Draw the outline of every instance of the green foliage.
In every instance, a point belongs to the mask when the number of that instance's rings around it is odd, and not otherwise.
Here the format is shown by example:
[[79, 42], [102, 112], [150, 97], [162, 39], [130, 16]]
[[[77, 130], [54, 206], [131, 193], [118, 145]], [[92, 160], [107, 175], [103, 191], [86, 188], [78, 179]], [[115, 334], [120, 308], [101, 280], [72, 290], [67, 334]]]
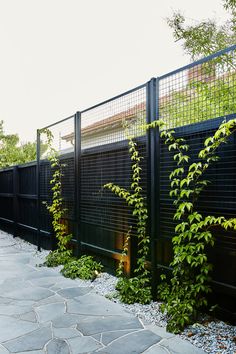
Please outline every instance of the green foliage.
[[71, 250], [60, 251], [59, 249], [52, 251], [46, 257], [46, 261], [42, 264], [48, 267], [56, 267], [60, 265], [64, 265], [68, 263], [71, 260], [72, 252]]
[[75, 259], [64, 265], [63, 270], [62, 268], [61, 272], [65, 277], [73, 279], [78, 278], [84, 279], [87, 280], [92, 280], [96, 278], [98, 274], [98, 273], [102, 271], [103, 267], [100, 262], [96, 262], [93, 258], [92, 256], [85, 256], [85, 255], [77, 259]]
[[119, 278], [117, 283], [116, 288], [119, 292], [119, 297], [122, 302], [129, 304], [137, 303], [146, 304], [150, 303], [152, 295], [151, 294], [151, 290], [150, 286], [147, 286], [147, 279], [144, 278], [139, 276], [138, 276], [131, 278], [127, 278], [123, 277]]
[[201, 75], [208, 74], [210, 64], [201, 68], [201, 74], [199, 69], [198, 77], [191, 81], [182, 90], [174, 91], [169, 96], [168, 101], [160, 102], [160, 117], [168, 123], [167, 128], [173, 128], [191, 123], [197, 123], [201, 121], [205, 121], [210, 119], [235, 113], [236, 109], [236, 103], [234, 99], [236, 92], [236, 85], [234, 84], [236, 80], [236, 74], [231, 72], [224, 66], [224, 72], [226, 76], [223, 75], [217, 78], [212, 78], [212, 80], [206, 81], [202, 80]]
[[129, 237], [130, 239], [131, 229], [129, 229], [124, 246], [124, 250], [120, 262], [117, 273], [118, 277], [120, 277], [117, 288], [120, 294], [122, 301], [130, 303], [133, 302], [145, 301], [145, 303], [150, 302], [151, 298], [151, 292], [149, 282], [149, 272], [146, 266], [147, 255], [148, 255], [150, 242], [149, 237], [146, 232], [146, 223], [148, 218], [146, 204], [143, 194], [143, 190], [141, 186], [141, 170], [140, 163], [142, 158], [139, 154], [137, 147], [137, 144], [132, 137], [128, 136], [129, 142], [129, 151], [132, 163], [132, 178], [130, 187], [130, 191], [112, 183], [104, 184], [104, 188], [108, 189], [121, 198], [132, 208], [132, 213], [136, 220], [135, 236], [138, 238], [138, 249], [137, 266], [135, 270], [136, 276], [130, 279], [123, 278], [123, 266], [124, 258], [123, 256], [127, 254]]
[[0, 121], [0, 168], [2, 168], [10, 166], [24, 163], [36, 160], [36, 143], [30, 143], [32, 142], [24, 143], [20, 143], [18, 134], [5, 134], [3, 128], [3, 121]]
[[[210, 215], [204, 216], [196, 209], [196, 203], [200, 194], [208, 186], [209, 181], [204, 178], [205, 173], [211, 165], [219, 159], [216, 153], [218, 148], [223, 144], [227, 142], [228, 138], [236, 131], [236, 118], [227, 122], [223, 122], [213, 136], [206, 139], [204, 144], [204, 148], [199, 152], [197, 162], [189, 163], [190, 158], [188, 154], [189, 146], [183, 138], [175, 138], [175, 132], [163, 130], [161, 135], [170, 150], [174, 151], [173, 159], [176, 163], [176, 167], [169, 176], [171, 185], [170, 196], [174, 198], [174, 202], [175, 210], [174, 219], [177, 223], [175, 230], [175, 235], [172, 240], [173, 244], [174, 259], [171, 264], [173, 270], [170, 282], [165, 282], [160, 285], [159, 290], [160, 299], [164, 301], [162, 309], [167, 311], [169, 319], [167, 329], [172, 332], [177, 333], [194, 320], [201, 309], [207, 306], [207, 302], [206, 295], [211, 291], [209, 283], [212, 266], [208, 261], [206, 248], [214, 246], [214, 238], [212, 232], [213, 227], [221, 227], [227, 230], [230, 228], [236, 229], [236, 218], [232, 219], [227, 219], [223, 216], [217, 217]], [[163, 128], [164, 123], [160, 121], [148, 125], [148, 129], [157, 126]], [[162, 275], [162, 280], [165, 280], [165, 275]]]
[[71, 239], [72, 235], [67, 233], [66, 225], [62, 221], [66, 210], [63, 206], [62, 189], [62, 185], [61, 180], [63, 175], [62, 170], [64, 166], [60, 161], [57, 152], [53, 147], [53, 136], [52, 132], [48, 129], [41, 130], [41, 134], [46, 134], [47, 142], [47, 146], [49, 150], [48, 159], [50, 161], [51, 167], [53, 171], [52, 179], [49, 181], [52, 186], [52, 203], [50, 204], [44, 202], [45, 205], [52, 217], [52, 224], [58, 244], [57, 244], [59, 252], [63, 252], [67, 250], [68, 244]]
[[186, 19], [179, 11], [175, 12], [172, 17], [167, 19], [167, 23], [173, 31], [173, 34], [176, 41], [182, 40], [184, 51], [191, 56], [192, 59], [195, 60], [213, 53], [231, 45], [235, 44], [236, 36], [236, 0], [223, 0], [223, 8], [229, 13], [229, 19], [224, 24], [220, 25], [217, 19], [210, 19], [199, 21], [193, 24], [186, 24]]

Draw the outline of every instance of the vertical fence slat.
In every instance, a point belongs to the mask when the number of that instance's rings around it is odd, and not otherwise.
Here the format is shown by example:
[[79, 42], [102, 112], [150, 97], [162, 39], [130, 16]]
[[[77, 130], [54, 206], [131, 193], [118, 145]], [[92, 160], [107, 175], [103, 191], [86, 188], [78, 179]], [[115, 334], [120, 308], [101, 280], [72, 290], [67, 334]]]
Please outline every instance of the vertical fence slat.
[[[147, 195], [148, 205], [148, 213], [149, 217], [148, 226], [148, 230], [150, 234], [150, 243], [151, 261], [152, 283], [152, 289], [153, 297], [156, 298], [157, 278], [157, 240], [160, 233], [160, 222], [159, 218], [160, 198], [160, 150], [159, 127], [154, 129], [150, 129], [147, 133], [147, 137], [148, 145], [147, 143], [148, 157], [148, 191]], [[159, 79], [153, 78], [148, 82], [147, 99], [147, 123], [150, 123], [158, 119], [158, 95]]]
[[40, 205], [40, 131], [38, 128], [37, 133], [37, 157], [36, 176], [36, 185], [37, 203], [37, 243], [38, 251], [42, 250], [41, 249], [41, 245], [40, 238], [41, 237], [40, 230], [40, 222], [41, 218]]
[[19, 218], [19, 206], [18, 201], [19, 185], [19, 181], [18, 166], [14, 166], [13, 169], [13, 211], [14, 229], [14, 235], [12, 236], [16, 237], [17, 235], [17, 225]]
[[75, 220], [76, 224], [75, 228], [76, 236], [76, 254], [78, 257], [81, 251], [81, 245], [80, 224], [80, 206], [81, 184], [81, 177], [80, 179], [81, 171], [81, 113], [77, 112], [75, 115], [74, 127], [75, 137], [75, 154], [74, 159], [75, 169]]

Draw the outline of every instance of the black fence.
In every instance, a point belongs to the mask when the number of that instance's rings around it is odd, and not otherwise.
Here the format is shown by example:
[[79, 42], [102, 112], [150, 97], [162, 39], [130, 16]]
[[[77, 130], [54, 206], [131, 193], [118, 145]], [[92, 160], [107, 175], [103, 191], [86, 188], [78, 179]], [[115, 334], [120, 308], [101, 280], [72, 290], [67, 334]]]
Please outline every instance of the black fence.
[[[103, 259], [103, 263], [113, 270], [121, 256], [125, 237], [130, 225], [135, 225], [131, 210], [125, 203], [102, 186], [107, 183], [112, 182], [129, 189], [131, 177], [131, 164], [124, 124], [129, 125], [129, 132], [136, 140], [140, 154], [144, 157], [142, 161], [142, 185], [149, 211], [148, 230], [151, 240], [149, 265], [152, 269], [153, 286], [155, 290], [160, 273], [170, 271], [169, 264], [172, 258], [172, 240], [175, 224], [173, 220], [173, 201], [169, 196], [169, 175], [174, 166], [172, 156], [160, 137], [158, 129], [154, 129], [146, 133], [140, 128], [143, 123], [161, 119], [165, 121], [167, 128], [174, 128], [177, 135], [185, 137], [191, 148], [191, 159], [195, 161], [205, 139], [214, 133], [222, 121], [236, 117], [236, 45], [158, 78], [154, 78], [142, 85], [129, 91], [76, 114], [64, 120], [47, 127], [53, 135], [53, 145], [64, 164], [62, 185], [64, 202], [67, 210], [64, 222], [73, 235], [72, 244], [76, 253], [83, 252], [95, 254]], [[43, 201], [51, 201], [51, 188], [50, 181], [52, 173], [47, 157], [47, 147], [41, 129], [38, 133], [38, 158], [37, 162], [5, 169], [0, 171], [0, 223], [2, 228], [35, 243], [38, 247], [55, 248], [55, 241], [51, 227], [51, 221]], [[207, 171], [207, 178], [212, 182], [200, 198], [198, 207], [203, 214], [230, 217], [236, 217], [236, 135], [219, 150], [220, 160]], [[215, 233], [216, 243], [213, 249], [209, 250], [209, 256], [214, 266], [212, 283], [214, 291], [211, 299], [219, 304], [219, 313], [226, 319], [236, 320], [236, 232], [217, 229]], [[136, 256], [135, 237], [132, 241], [126, 260], [126, 269], [129, 274], [134, 267]]]

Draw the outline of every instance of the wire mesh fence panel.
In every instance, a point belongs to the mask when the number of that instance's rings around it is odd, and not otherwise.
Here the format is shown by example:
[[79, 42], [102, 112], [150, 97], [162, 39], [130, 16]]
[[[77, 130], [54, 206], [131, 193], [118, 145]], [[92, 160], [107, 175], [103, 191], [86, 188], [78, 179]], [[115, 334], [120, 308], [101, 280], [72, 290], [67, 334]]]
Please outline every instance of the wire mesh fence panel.
[[186, 69], [180, 70], [173, 74], [165, 75], [160, 79], [159, 94], [159, 106], [160, 118], [166, 122], [167, 128], [174, 128], [200, 122], [235, 113], [236, 109], [236, 51], [235, 49], [199, 64], [193, 65]]
[[[224, 54], [211, 59], [201, 64], [191, 65], [190, 68], [181, 69], [173, 74], [167, 75], [160, 79], [159, 96], [158, 95], [160, 118], [166, 123], [166, 127], [174, 130], [178, 137], [183, 137], [189, 145], [190, 164], [199, 161], [198, 154], [203, 147], [205, 139], [213, 135], [223, 121], [235, 118], [236, 112], [236, 54], [234, 49]], [[235, 134], [218, 150], [219, 161], [211, 166], [204, 177], [211, 182], [201, 195], [195, 207], [204, 215], [225, 216], [226, 218], [235, 217], [236, 209], [236, 168], [235, 164], [236, 154], [236, 138]], [[172, 259], [172, 238], [175, 233], [174, 229], [177, 224], [173, 221], [174, 211], [173, 199], [169, 197], [170, 185], [169, 175], [177, 167], [173, 158], [174, 152], [170, 151], [161, 139], [160, 184], [160, 233], [157, 244], [157, 261], [160, 266], [168, 267]], [[215, 228], [214, 233], [216, 240], [215, 247], [209, 251], [209, 256], [214, 265], [213, 276], [215, 283], [222, 283], [230, 294], [229, 286], [236, 286], [236, 272], [231, 269], [236, 270], [236, 236], [235, 231], [223, 231], [219, 228]], [[222, 307], [228, 307], [221, 303]]]
[[66, 224], [69, 232], [74, 232], [75, 224], [74, 226], [75, 216], [75, 195], [74, 191], [75, 187], [75, 166], [74, 162], [75, 156], [75, 143], [74, 127], [75, 117], [71, 116], [65, 120], [40, 130], [40, 153], [39, 176], [40, 214], [40, 229], [48, 232], [52, 232], [51, 219], [48, 211], [46, 207], [45, 202], [49, 205], [52, 201], [52, 190], [53, 184], [49, 182], [52, 180], [55, 169], [51, 167], [50, 156], [54, 155], [60, 160], [60, 168], [62, 172], [61, 184], [62, 188], [63, 208], [65, 208], [65, 213], [62, 222]]
[[124, 236], [127, 232], [130, 226], [134, 224], [134, 220], [130, 209], [125, 202], [111, 192], [102, 187], [108, 183], [113, 183], [123, 188], [130, 189], [131, 175], [131, 162], [128, 144], [128, 136], [132, 136], [137, 141], [140, 154], [145, 158], [142, 161], [142, 182], [145, 194], [146, 188], [146, 136], [140, 127], [146, 120], [146, 87], [144, 86], [120, 97], [111, 100], [94, 108], [81, 112], [81, 197], [80, 216], [82, 241], [92, 246], [99, 247], [110, 251], [121, 252], [123, 245]]

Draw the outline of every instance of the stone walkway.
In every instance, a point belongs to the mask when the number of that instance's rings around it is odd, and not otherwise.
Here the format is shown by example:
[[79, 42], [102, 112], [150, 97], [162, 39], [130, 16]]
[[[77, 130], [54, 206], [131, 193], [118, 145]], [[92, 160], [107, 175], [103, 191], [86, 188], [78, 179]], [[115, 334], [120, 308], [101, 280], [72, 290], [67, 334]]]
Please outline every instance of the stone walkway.
[[81, 281], [66, 279], [53, 269], [35, 267], [39, 262], [31, 253], [22, 251], [14, 247], [14, 239], [10, 241], [0, 233], [0, 354], [14, 353], [27, 354], [70, 354], [89, 353], [112, 354], [165, 354], [170, 353], [177, 354], [203, 354], [204, 352], [172, 334], [166, 332], [163, 328], [152, 325], [145, 325], [136, 317], [129, 313], [122, 307], [95, 293], [91, 287], [83, 287]]

